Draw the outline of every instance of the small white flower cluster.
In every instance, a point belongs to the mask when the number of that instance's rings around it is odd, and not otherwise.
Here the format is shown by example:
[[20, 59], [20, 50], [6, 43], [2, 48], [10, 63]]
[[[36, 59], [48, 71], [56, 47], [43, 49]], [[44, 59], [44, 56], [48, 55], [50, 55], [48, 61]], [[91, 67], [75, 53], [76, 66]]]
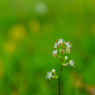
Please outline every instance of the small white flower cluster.
[[62, 39], [58, 39], [58, 41], [55, 41], [57, 42], [53, 45], [54, 49], [52, 53], [53, 57], [57, 57], [58, 55], [57, 54], [59, 48], [59, 52], [63, 54], [64, 53], [71, 53], [71, 49], [70, 49], [72, 45], [72, 44], [69, 43], [71, 42], [66, 42]]
[[57, 78], [57, 76], [55, 72], [55, 69], [51, 69], [53, 70], [49, 72], [48, 70], [47, 72], [47, 76], [46, 74], [45, 78], [50, 80], [51, 78], [54, 79], [52, 78]]
[[75, 67], [74, 64], [75, 63], [73, 59], [69, 61], [69, 64], [74, 67]]
[[54, 58], [55, 57], [57, 56], [57, 49], [53, 50], [52, 54]]
[[[53, 45], [54, 49], [52, 52], [53, 57], [57, 57], [61, 59], [62, 61], [63, 54], [70, 53], [71, 53], [71, 46], [73, 45], [69, 43], [71, 42], [66, 42], [62, 39], [58, 39], [58, 41], [55, 41], [57, 42]], [[52, 78], [53, 79], [54, 78], [58, 78], [58, 77], [55, 72], [55, 69], [51, 69], [53, 70], [49, 72], [48, 70], [46, 77], [45, 75], [45, 78], [50, 80]], [[61, 63], [61, 68], [62, 66], [66, 66], [67, 67], [70, 63], [71, 66], [75, 67], [74, 63], [75, 63], [73, 59], [71, 60], [67, 63], [64, 63], [67, 61], [68, 57], [69, 56], [65, 56], [64, 58], [64, 62]], [[58, 52], [59, 52], [59, 53], [58, 54]], [[60, 55], [59, 56], [59, 54], [60, 54]]]
[[[62, 66], [66, 66], [66, 68], [69, 64], [74, 67], [75, 67], [74, 63], [75, 63], [73, 59], [69, 61], [69, 63], [62, 64], [64, 65]], [[66, 59], [67, 55], [66, 57], [65, 55], [65, 61]]]
[[72, 44], [69, 43], [71, 42], [67, 42], [66, 44], [65, 42], [66, 48], [66, 53], [71, 53], [71, 49], [70, 49], [72, 45]]

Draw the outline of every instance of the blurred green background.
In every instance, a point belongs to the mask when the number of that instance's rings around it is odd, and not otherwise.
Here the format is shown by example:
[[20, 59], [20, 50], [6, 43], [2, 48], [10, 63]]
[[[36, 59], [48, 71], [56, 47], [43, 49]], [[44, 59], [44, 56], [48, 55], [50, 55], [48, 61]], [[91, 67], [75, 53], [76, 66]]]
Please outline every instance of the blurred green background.
[[58, 86], [57, 81], [56, 79], [50, 80], [46, 80], [45, 77], [47, 71], [49, 71], [54, 68], [55, 69], [57, 74], [59, 73], [60, 65], [60, 60], [57, 58], [53, 58], [51, 54], [51, 52], [53, 49], [52, 45], [54, 44], [56, 39], [62, 38], [66, 41], [70, 41], [73, 45], [72, 49], [73, 53], [69, 54], [68, 53], [69, 59], [74, 59], [75, 63], [75, 68], [71, 67], [72, 66], [67, 67], [63, 67], [63, 69], [61, 79], [61, 87], [62, 95], [95, 95], [95, 0], [40, 0], [42, 1], [34, 0], [0, 0], [0, 95], [58, 95]]

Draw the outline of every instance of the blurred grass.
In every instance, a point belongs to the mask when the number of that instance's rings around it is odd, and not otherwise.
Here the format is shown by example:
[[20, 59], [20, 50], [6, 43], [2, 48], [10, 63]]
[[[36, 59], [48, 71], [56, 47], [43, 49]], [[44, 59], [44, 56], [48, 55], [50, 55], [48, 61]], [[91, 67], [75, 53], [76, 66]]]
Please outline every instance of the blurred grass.
[[73, 68], [69, 66], [68, 68], [64, 67], [63, 70], [61, 78], [62, 86], [61, 90], [62, 90], [63, 95], [95, 95], [95, 60], [95, 6], [95, 1], [93, 0], [78, 0], [80, 1], [74, 0], [63, 0], [65, 1], [59, 0], [47, 0], [49, 1], [43, 0], [40, 1], [36, 0], [0, 0], [0, 55], [0, 95], [54, 95], [58, 95], [57, 79], [51, 80], [45, 80], [45, 76], [47, 71], [52, 69], [53, 68], [57, 69], [56, 70], [57, 74], [59, 73], [59, 64], [60, 60], [52, 57], [51, 52], [53, 48], [52, 46], [57, 39], [62, 38], [67, 41], [69, 40], [73, 45], [72, 49], [73, 53], [69, 55], [69, 59], [74, 59], [75, 61], [75, 68]]

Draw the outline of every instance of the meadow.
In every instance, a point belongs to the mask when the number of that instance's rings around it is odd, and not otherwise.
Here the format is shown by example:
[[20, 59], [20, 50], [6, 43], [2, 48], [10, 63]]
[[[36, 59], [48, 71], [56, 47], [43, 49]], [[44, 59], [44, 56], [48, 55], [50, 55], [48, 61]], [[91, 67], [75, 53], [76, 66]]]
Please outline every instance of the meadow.
[[73, 45], [71, 50], [73, 51], [72, 54], [67, 54], [67, 55], [71, 60], [73, 58], [75, 62], [75, 68], [71, 67], [72, 66], [64, 67], [63, 68], [61, 78], [61, 87], [62, 95], [95, 95], [95, 0], [40, 0], [42, 1], [36, 0], [0, 0], [0, 95], [58, 95], [58, 83], [56, 79], [48, 80], [45, 79], [46, 72], [49, 71], [53, 68], [56, 69], [56, 73], [58, 74], [59, 73], [60, 65], [59, 66], [60, 61], [58, 58], [54, 58], [51, 53], [53, 49], [53, 45], [57, 39], [63, 38], [66, 41], [70, 41]]

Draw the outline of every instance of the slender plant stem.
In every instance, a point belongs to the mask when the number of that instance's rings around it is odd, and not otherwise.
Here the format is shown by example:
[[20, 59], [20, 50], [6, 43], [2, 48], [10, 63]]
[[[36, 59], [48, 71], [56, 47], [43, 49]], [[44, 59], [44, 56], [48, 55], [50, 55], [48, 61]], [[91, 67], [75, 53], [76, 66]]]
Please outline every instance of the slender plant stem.
[[61, 93], [60, 88], [61, 90], [60, 85], [60, 80], [62, 69], [63, 65], [62, 67], [62, 57], [61, 59], [61, 65], [59, 75], [58, 79], [58, 83], [59, 95], [61, 95]]
[[60, 90], [60, 79], [58, 77], [58, 83], [59, 95], [61, 95]]

